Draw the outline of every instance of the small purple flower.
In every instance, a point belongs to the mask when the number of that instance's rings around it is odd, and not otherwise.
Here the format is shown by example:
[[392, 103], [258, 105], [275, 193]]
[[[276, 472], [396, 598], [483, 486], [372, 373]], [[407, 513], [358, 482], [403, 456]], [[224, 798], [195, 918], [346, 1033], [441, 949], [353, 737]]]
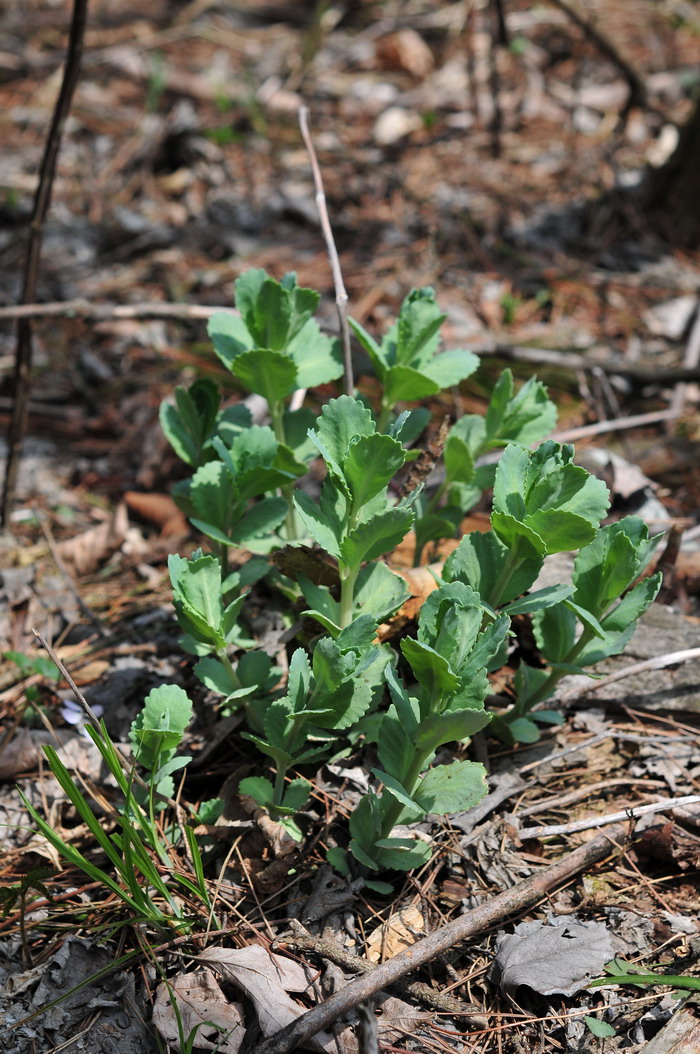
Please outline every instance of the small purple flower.
[[[90, 739], [89, 735], [86, 731], [85, 727], [83, 710], [79, 705], [71, 696], [62, 700], [62, 705], [60, 711], [61, 715], [66, 723], [75, 726], [76, 728], [84, 738]], [[104, 712], [104, 708], [97, 703], [92, 708], [94, 714], [99, 718]]]

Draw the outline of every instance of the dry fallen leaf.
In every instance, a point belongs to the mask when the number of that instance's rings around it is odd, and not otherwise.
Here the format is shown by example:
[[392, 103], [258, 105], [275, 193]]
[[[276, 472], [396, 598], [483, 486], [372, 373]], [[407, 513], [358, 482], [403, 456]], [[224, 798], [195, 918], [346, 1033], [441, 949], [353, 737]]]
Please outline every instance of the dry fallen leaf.
[[[261, 1031], [266, 1038], [298, 1018], [304, 1012], [304, 1008], [296, 1003], [286, 993], [290, 991], [301, 992], [310, 986], [302, 965], [270, 952], [259, 945], [250, 945], [240, 949], [212, 948], [197, 956], [198, 961], [203, 962], [217, 971], [229, 982], [244, 992], [254, 1005]], [[308, 1043], [309, 1049], [332, 1052], [336, 1050], [334, 1041], [326, 1034], [320, 1034]]]
[[63, 561], [76, 575], [84, 575], [92, 573], [105, 563], [122, 545], [126, 537], [129, 525], [126, 504], [120, 503], [110, 518], [104, 522], [83, 532], [75, 537], [59, 543], [58, 550]]
[[189, 532], [189, 525], [183, 513], [169, 495], [158, 493], [147, 493], [132, 491], [124, 492], [124, 500], [128, 508], [146, 521], [160, 527], [162, 536], [186, 536]]
[[422, 914], [416, 906], [409, 906], [393, 914], [389, 919], [372, 931], [367, 940], [367, 958], [373, 962], [378, 962], [388, 959], [415, 943], [419, 936], [415, 931], [421, 931], [425, 928]]
[[160, 984], [156, 992], [152, 1020], [163, 1040], [179, 1049], [180, 1041], [177, 1019], [172, 1004], [175, 999], [185, 1038], [189, 1038], [193, 1030], [197, 1029], [194, 1049], [215, 1050], [225, 1054], [237, 1054], [245, 1036], [244, 1008], [241, 1003], [227, 1001], [212, 971], [204, 968], [193, 972], [178, 975], [166, 984]]
[[382, 67], [392, 69], [401, 69], [418, 78], [423, 78], [431, 72], [434, 66], [433, 54], [424, 39], [414, 30], [410, 28], [404, 28], [381, 37], [377, 42], [375, 50], [377, 61]]

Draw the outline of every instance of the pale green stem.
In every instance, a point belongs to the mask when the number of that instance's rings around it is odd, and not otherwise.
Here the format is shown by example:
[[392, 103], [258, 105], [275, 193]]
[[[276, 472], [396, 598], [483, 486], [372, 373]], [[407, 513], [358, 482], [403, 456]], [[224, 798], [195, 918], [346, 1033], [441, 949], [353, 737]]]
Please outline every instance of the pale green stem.
[[381, 408], [377, 420], [376, 429], [378, 433], [385, 433], [388, 425], [392, 410], [392, 406], [382, 401]]
[[[292, 482], [280, 488], [281, 495], [288, 502], [288, 509], [286, 517], [284, 531], [287, 541], [291, 542], [299, 539], [299, 529], [293, 499], [295, 484]], [[268, 405], [274, 433], [278, 442], [286, 445], [286, 435], [284, 427], [284, 404], [282, 400]]]
[[341, 629], [347, 627], [352, 621], [352, 617], [354, 605], [354, 590], [358, 574], [360, 569], [359, 566], [353, 569], [339, 561], [339, 570], [341, 583], [340, 602], [340, 610], [339, 621]]
[[[517, 702], [516, 707], [521, 713], [529, 712], [537, 705], [547, 699], [551, 694], [560, 680], [566, 675], [565, 671], [552, 670], [546, 679], [536, 691], [530, 696]], [[585, 627], [579, 639], [564, 658], [563, 663], [569, 665], [573, 663], [586, 645], [596, 636], [590, 628]]]

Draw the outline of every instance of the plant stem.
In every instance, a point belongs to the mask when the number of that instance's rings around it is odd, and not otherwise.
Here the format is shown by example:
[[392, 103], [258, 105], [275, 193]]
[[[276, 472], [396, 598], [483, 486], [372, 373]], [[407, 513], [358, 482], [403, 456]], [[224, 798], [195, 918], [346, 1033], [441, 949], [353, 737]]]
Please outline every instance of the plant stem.
[[339, 561], [339, 570], [341, 583], [339, 623], [342, 630], [352, 622], [352, 618], [354, 603], [354, 589], [359, 570], [359, 566], [353, 569]]
[[518, 546], [516, 542], [515, 547], [509, 551], [503, 566], [492, 591], [487, 599], [487, 603], [493, 608], [496, 609], [501, 601], [501, 597], [513, 574], [523, 560], [518, 554]]
[[[281, 496], [288, 502], [288, 509], [285, 522], [284, 532], [288, 542], [296, 541], [299, 537], [299, 529], [293, 501], [295, 485], [293, 482], [280, 487]], [[274, 433], [279, 443], [286, 445], [286, 435], [284, 425], [284, 405], [282, 401], [278, 401], [269, 405], [269, 409]]]
[[[546, 679], [531, 696], [517, 702], [516, 707], [520, 713], [528, 712], [551, 695], [559, 681], [566, 675], [566, 671], [552, 670]], [[568, 665], [574, 663], [576, 659], [583, 649], [593, 638], [595, 634], [590, 628], [585, 627], [578, 641], [569, 651], [562, 662]]]
[[378, 433], [385, 433], [392, 410], [392, 407], [384, 402], [382, 403], [377, 420], [376, 429]]
[[[411, 797], [419, 781], [420, 774], [425, 765], [427, 756], [423, 754], [416, 754], [406, 775], [402, 781], [402, 785]], [[384, 839], [388, 837], [405, 807], [398, 799], [393, 799], [383, 819], [379, 838]], [[384, 790], [384, 794], [388, 793]]]

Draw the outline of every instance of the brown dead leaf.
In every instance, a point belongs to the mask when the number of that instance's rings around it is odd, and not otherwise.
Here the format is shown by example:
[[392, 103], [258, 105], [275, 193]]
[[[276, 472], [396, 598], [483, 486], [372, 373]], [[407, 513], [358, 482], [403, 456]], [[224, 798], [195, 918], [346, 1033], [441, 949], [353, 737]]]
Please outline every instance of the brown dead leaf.
[[126, 504], [120, 503], [110, 517], [105, 522], [87, 530], [73, 538], [59, 543], [58, 550], [62, 559], [71, 571], [78, 575], [90, 574], [103, 565], [113, 554], [119, 550], [126, 537], [129, 525]]
[[180, 1043], [178, 1021], [173, 1008], [173, 998], [176, 1004], [185, 1038], [197, 1027], [195, 1049], [216, 1050], [226, 1054], [237, 1054], [245, 1036], [244, 1009], [242, 1003], [228, 1002], [211, 970], [203, 968], [190, 973], [179, 974], [170, 981], [168, 986], [160, 984], [157, 990], [152, 1017], [153, 1022], [164, 1041], [179, 1049]]
[[286, 546], [274, 552], [271, 557], [273, 562], [281, 573], [297, 581], [300, 574], [304, 574], [310, 581], [317, 585], [325, 585], [330, 587], [339, 586], [339, 575], [336, 563], [330, 561], [321, 550], [302, 545], [300, 546]]
[[425, 78], [434, 69], [434, 61], [432, 53], [428, 45], [416, 31], [410, 28], [404, 28], [380, 38], [376, 43], [375, 52], [376, 60], [381, 67], [387, 69], [402, 69], [417, 78]]
[[389, 996], [382, 1003], [377, 1025], [379, 1038], [382, 1044], [399, 1044], [409, 1036], [415, 1036], [416, 1031], [421, 1025], [426, 1026], [430, 1025], [434, 1017], [432, 1013], [417, 1008], [396, 997]]
[[[304, 1012], [304, 1008], [293, 1001], [286, 993], [306, 991], [310, 984], [302, 965], [268, 951], [260, 945], [250, 945], [244, 948], [212, 948], [200, 954], [197, 959], [220, 973], [224, 979], [244, 992], [254, 1005], [260, 1029], [266, 1038], [297, 1019]], [[331, 1037], [320, 1032], [315, 1039], [308, 1041], [309, 1049], [320, 1051], [333, 1051], [337, 1049]]]
[[416, 931], [421, 931], [425, 928], [422, 914], [416, 906], [409, 906], [393, 914], [389, 919], [372, 931], [367, 940], [367, 958], [372, 962], [378, 962], [390, 958], [415, 943], [419, 935]]
[[189, 525], [184, 515], [170, 496], [159, 493], [147, 493], [128, 491], [124, 495], [124, 500], [129, 510], [135, 513], [144, 520], [160, 528], [162, 536], [186, 536], [189, 532]]

